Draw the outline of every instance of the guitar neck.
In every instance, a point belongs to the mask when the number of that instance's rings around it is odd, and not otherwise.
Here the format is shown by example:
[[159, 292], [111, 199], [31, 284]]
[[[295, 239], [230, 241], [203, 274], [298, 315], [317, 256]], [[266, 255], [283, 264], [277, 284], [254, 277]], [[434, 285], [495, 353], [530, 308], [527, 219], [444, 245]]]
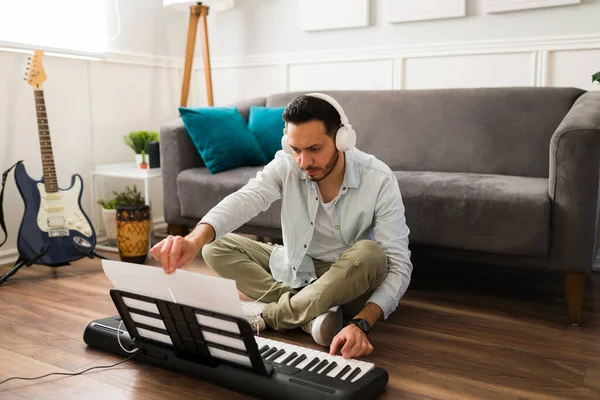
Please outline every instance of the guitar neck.
[[37, 88], [34, 92], [38, 129], [40, 147], [41, 153], [43, 172], [44, 183], [46, 192], [50, 193], [57, 192], [58, 188], [53, 153], [45, 103], [43, 90]]

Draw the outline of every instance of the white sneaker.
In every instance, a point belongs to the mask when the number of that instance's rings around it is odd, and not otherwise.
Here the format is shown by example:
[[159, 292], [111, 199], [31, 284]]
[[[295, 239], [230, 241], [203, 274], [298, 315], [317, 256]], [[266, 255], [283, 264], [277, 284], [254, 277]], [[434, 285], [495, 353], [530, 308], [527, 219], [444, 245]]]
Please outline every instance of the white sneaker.
[[242, 309], [246, 317], [246, 318], [253, 330], [256, 330], [257, 334], [261, 331], [266, 330], [266, 324], [264, 320], [261, 315], [263, 307], [267, 303], [252, 301], [241, 301], [242, 305]]
[[311, 335], [316, 343], [323, 346], [329, 346], [337, 333], [342, 329], [343, 323], [343, 318], [341, 306], [336, 306], [331, 308], [326, 312], [318, 316], [302, 326], [303, 330]]

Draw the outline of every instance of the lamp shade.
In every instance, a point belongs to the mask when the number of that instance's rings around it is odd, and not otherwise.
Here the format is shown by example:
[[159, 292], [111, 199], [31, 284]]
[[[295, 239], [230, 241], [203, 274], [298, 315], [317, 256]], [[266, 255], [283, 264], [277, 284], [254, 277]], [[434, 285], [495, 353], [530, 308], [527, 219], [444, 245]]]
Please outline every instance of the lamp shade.
[[223, 11], [234, 7], [235, 0], [207, 0], [203, 1], [181, 0], [163, 0], [164, 7], [169, 7], [180, 10], [185, 11], [189, 11], [189, 7], [196, 4], [201, 3], [206, 6], [215, 11]]

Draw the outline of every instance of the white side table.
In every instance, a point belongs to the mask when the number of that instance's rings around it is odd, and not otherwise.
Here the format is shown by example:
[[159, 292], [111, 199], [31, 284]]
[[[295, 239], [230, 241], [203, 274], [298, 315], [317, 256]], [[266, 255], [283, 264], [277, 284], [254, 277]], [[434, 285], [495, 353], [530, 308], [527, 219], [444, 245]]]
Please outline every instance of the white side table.
[[[118, 163], [116, 164], [107, 164], [97, 165], [91, 175], [92, 179], [90, 189], [92, 204], [92, 222], [95, 226], [99, 226], [96, 210], [96, 177], [98, 176], [143, 180], [144, 186], [144, 196], [145, 204], [150, 206], [149, 182], [153, 179], [157, 179], [162, 177], [162, 173], [160, 168], [144, 169], [140, 169], [133, 163]], [[112, 251], [118, 251], [115, 247], [96, 244], [96, 248], [101, 250]], [[150, 239], [152, 238], [153, 230], [153, 222], [151, 219], [150, 224]], [[151, 239], [148, 244], [151, 246]]]

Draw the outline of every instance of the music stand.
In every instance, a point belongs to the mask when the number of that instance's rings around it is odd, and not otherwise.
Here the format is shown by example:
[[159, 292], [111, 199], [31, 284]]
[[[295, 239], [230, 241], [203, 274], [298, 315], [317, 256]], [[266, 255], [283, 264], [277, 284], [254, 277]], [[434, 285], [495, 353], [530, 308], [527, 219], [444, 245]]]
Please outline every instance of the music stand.
[[231, 365], [237, 368], [246, 368], [255, 373], [251, 376], [268, 378], [273, 373], [273, 366], [264, 363], [262, 359], [249, 323], [245, 318], [233, 316], [115, 289], [111, 289], [110, 294], [135, 347], [138, 347], [141, 354], [152, 357], [152, 354], [162, 354], [164, 363], [169, 363], [174, 360], [168, 360], [168, 355], [172, 355], [180, 365], [183, 359], [189, 368], [213, 369], [225, 365]]

